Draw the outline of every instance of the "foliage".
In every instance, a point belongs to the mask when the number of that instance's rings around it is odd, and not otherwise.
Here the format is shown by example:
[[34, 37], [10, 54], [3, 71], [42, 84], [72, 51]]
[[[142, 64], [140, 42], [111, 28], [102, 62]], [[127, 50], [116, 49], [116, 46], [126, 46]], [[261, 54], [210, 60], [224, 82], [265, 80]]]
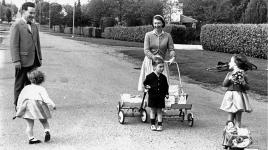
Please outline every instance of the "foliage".
[[73, 7], [70, 5], [63, 5], [63, 7], [66, 12], [66, 16], [63, 17], [62, 22], [63, 25], [71, 27], [73, 24]]
[[[41, 24], [48, 24], [49, 22], [49, 3], [47, 2], [39, 2], [36, 6], [36, 14], [35, 18], [37, 22], [40, 22], [39, 19], [40, 21], [40, 15], [41, 13]], [[41, 12], [40, 10], [41, 8]]]
[[[128, 41], [142, 42], [144, 41], [144, 37], [146, 33], [153, 30], [153, 28], [151, 25], [146, 25], [148, 26], [127, 27], [123, 27], [119, 26], [115, 27], [109, 27], [105, 28], [104, 35], [105, 38], [112, 39]], [[171, 33], [174, 43], [184, 43], [184, 36], [186, 27], [181, 25], [168, 25], [163, 29], [167, 32]]]
[[262, 23], [266, 23], [267, 21], [267, 8], [266, 3], [262, 0], [251, 0], [248, 5], [246, 10], [245, 15], [244, 23], [258, 23], [256, 24]]
[[242, 52], [246, 54], [248, 56], [259, 58], [267, 59], [268, 45], [268, 38], [267, 40], [268, 34], [268, 24], [258, 24], [260, 25], [252, 24], [209, 24], [202, 26], [200, 37], [201, 42], [204, 49], [206, 50], [223, 52], [228, 53], [237, 53]]
[[56, 25], [60, 25], [62, 24], [63, 14], [61, 13], [62, 11], [62, 6], [60, 4], [56, 3], [51, 3], [51, 7], [50, 5], [51, 11], [51, 26]]
[[12, 18], [12, 13], [10, 8], [7, 8], [6, 11], [6, 17], [8, 22], [11, 22]]
[[82, 24], [82, 16], [81, 5], [80, 0], [78, 0], [78, 2], [75, 8], [75, 25], [74, 23], [75, 27], [83, 25]]

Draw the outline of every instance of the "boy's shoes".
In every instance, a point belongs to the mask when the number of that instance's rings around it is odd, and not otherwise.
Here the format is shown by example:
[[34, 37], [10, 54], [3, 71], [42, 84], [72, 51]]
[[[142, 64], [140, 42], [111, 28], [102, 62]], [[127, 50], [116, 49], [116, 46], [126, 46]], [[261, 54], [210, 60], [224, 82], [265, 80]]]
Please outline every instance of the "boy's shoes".
[[157, 126], [157, 130], [156, 128], [157, 131], [162, 131], [163, 130], [163, 126], [161, 125]]
[[151, 125], [151, 129], [152, 131], [156, 131], [157, 129], [155, 125]]
[[29, 144], [36, 144], [41, 143], [41, 141], [34, 138], [33, 138], [29, 140]]
[[48, 142], [50, 139], [50, 135], [49, 131], [46, 131], [45, 134], [45, 140], [43, 141]]

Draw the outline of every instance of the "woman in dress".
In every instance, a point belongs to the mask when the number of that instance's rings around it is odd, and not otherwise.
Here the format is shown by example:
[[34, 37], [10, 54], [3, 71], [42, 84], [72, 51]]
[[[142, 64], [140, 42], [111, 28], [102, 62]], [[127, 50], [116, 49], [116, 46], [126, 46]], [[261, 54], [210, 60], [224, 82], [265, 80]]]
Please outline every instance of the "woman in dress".
[[[145, 79], [145, 77], [153, 71], [152, 61], [157, 57], [159, 57], [163, 59], [165, 59], [167, 53], [169, 52], [171, 59], [167, 62], [171, 63], [175, 61], [175, 56], [174, 45], [173, 40], [170, 34], [162, 30], [165, 26], [165, 23], [164, 18], [160, 15], [155, 15], [153, 18], [153, 31], [147, 32], [145, 36], [144, 43], [144, 50], [145, 56], [141, 69], [138, 85], [138, 91], [144, 91], [144, 87], [143, 82]], [[166, 63], [165, 62], [163, 74], [167, 77], [167, 81], [169, 82], [169, 77], [168, 64]]]

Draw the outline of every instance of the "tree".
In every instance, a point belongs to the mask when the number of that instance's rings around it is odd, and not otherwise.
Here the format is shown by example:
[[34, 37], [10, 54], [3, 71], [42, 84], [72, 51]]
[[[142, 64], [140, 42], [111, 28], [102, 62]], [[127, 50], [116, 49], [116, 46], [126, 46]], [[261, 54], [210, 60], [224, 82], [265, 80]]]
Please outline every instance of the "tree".
[[87, 4], [87, 8], [85, 13], [87, 14], [87, 18], [90, 18], [91, 21], [93, 26], [98, 27], [99, 27], [99, 25], [101, 18], [103, 15], [105, 10], [104, 9], [104, 4], [102, 0], [92, 0]]
[[248, 3], [247, 10], [246, 8], [244, 19], [245, 17], [244, 22], [245, 23], [253, 23], [257, 24], [262, 23], [266, 23], [267, 21], [267, 8], [266, 3], [262, 0], [252, 0]]
[[75, 9], [75, 26], [81, 26], [82, 22], [82, 16], [81, 5], [80, 0], [78, 0], [78, 2]]
[[39, 2], [36, 6], [36, 21], [39, 22], [40, 22], [39, 19], [40, 21], [40, 9], [41, 9], [41, 24], [48, 24], [49, 20], [49, 3], [47, 2]]
[[56, 25], [61, 25], [63, 23], [62, 20], [64, 16], [63, 15], [61, 12], [62, 12], [62, 6], [60, 4], [56, 3], [51, 3], [50, 9], [51, 7], [51, 13], [50, 11], [51, 15], [50, 14], [51, 18], [51, 26]]
[[69, 5], [63, 5], [63, 7], [65, 10], [67, 14], [65, 15], [67, 16], [64, 16], [62, 21], [63, 25], [67, 25], [67, 26], [71, 27], [73, 23], [73, 6]]
[[2, 0], [2, 5], [5, 6], [6, 6], [5, 0]]
[[7, 8], [6, 11], [6, 17], [8, 22], [11, 22], [12, 20], [12, 13], [10, 8]]

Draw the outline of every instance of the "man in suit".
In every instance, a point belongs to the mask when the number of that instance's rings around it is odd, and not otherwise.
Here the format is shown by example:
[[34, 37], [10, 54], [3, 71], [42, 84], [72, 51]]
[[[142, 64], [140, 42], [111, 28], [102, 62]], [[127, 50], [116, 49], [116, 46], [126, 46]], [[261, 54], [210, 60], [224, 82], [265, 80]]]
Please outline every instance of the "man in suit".
[[27, 77], [27, 72], [31, 71], [31, 70], [41, 66], [42, 62], [42, 57], [41, 53], [40, 44], [39, 34], [37, 26], [33, 21], [35, 16], [35, 4], [30, 2], [27, 2], [22, 5], [22, 17], [14, 22], [11, 28], [10, 45], [10, 49], [12, 60], [15, 66], [15, 73], [14, 96], [14, 100], [15, 110], [17, 103], [18, 97], [21, 91], [24, 87], [26, 85], [30, 84], [30, 82]]

